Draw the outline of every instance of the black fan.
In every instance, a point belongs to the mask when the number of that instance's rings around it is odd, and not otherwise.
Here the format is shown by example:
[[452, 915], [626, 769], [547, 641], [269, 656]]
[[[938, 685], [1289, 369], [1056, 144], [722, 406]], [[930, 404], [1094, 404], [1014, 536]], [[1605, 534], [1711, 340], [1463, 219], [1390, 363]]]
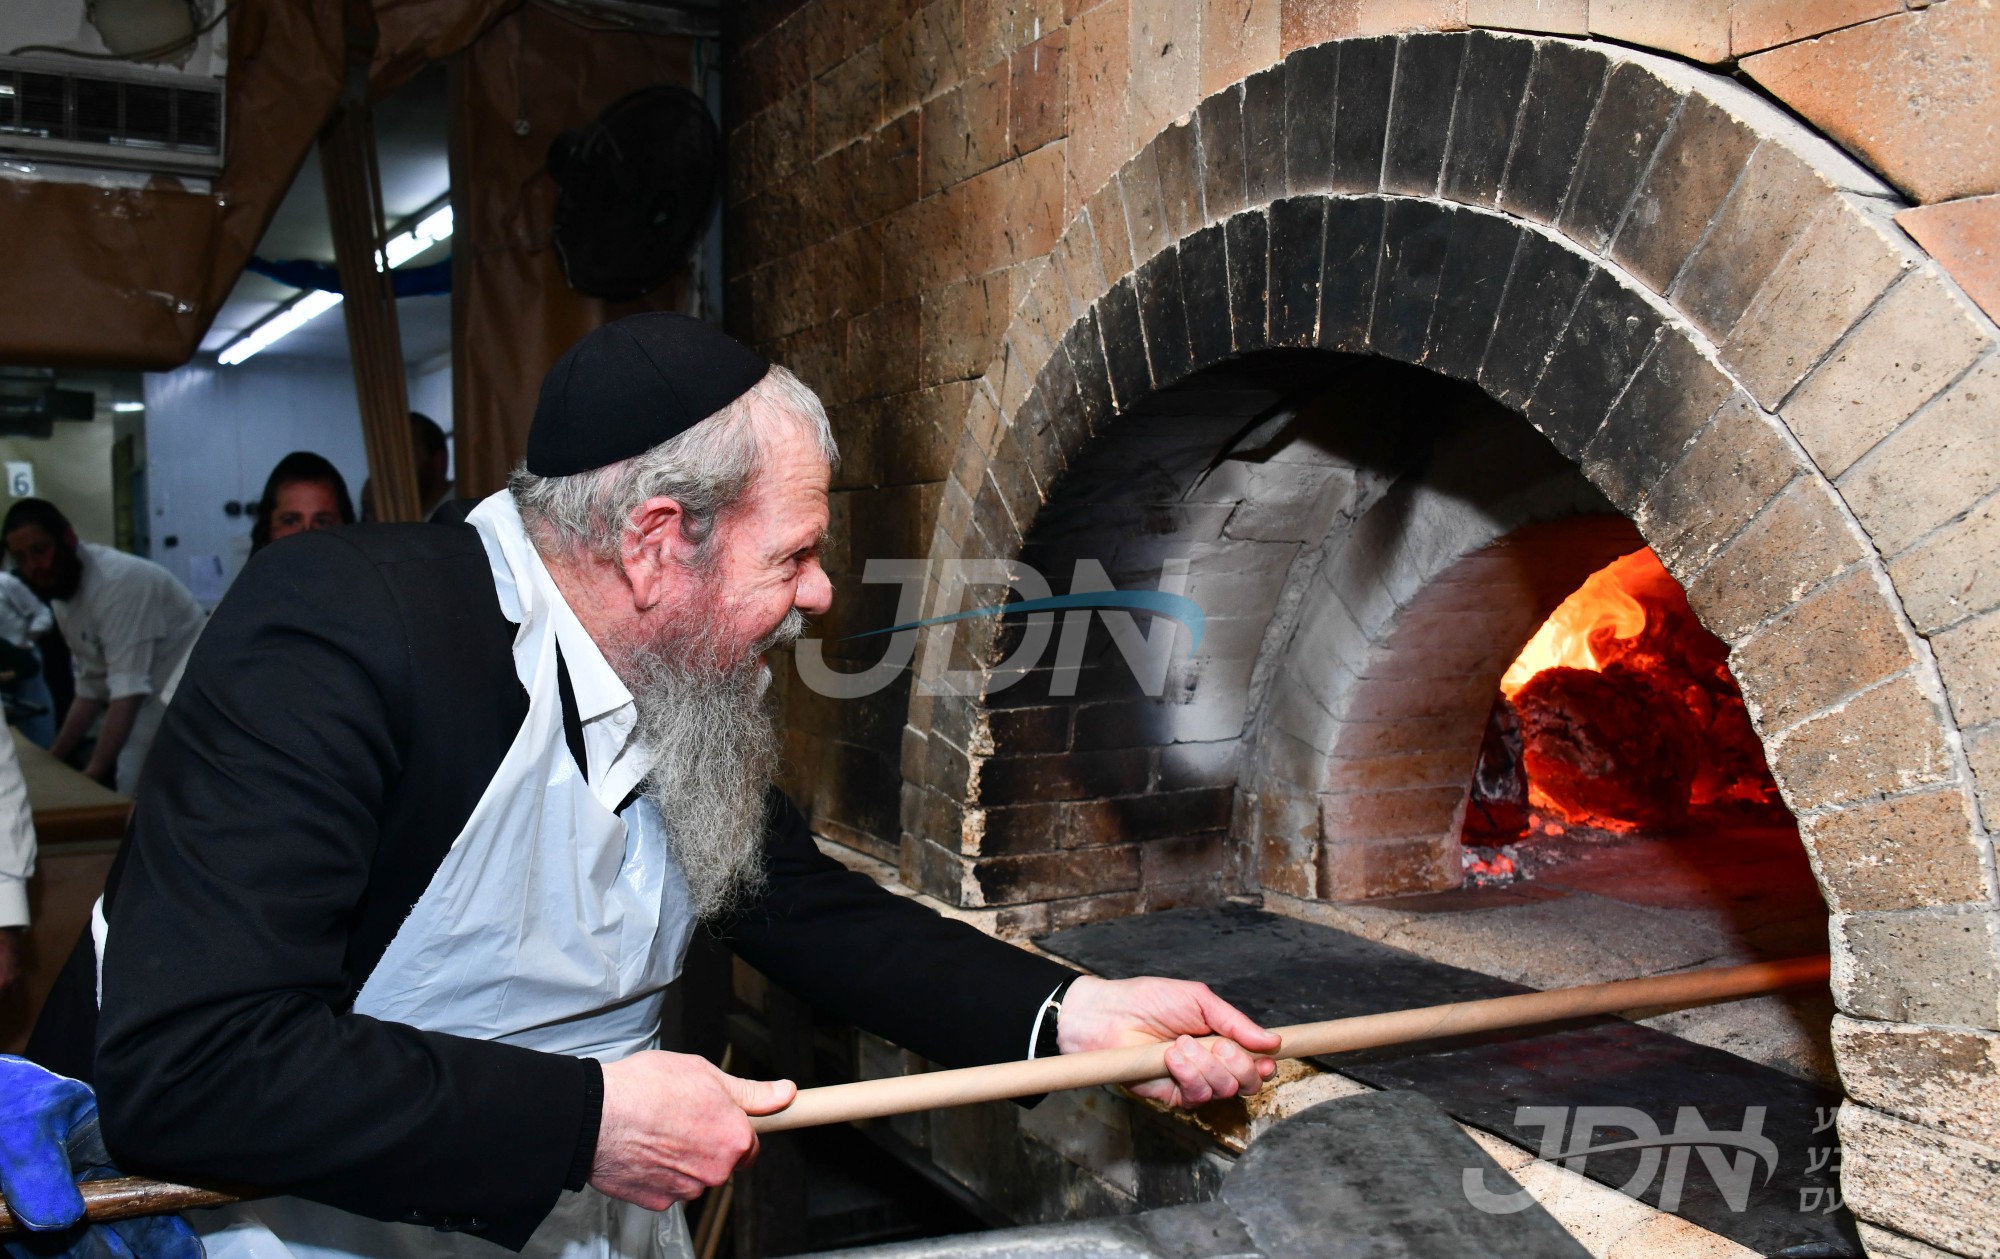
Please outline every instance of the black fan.
[[720, 140], [703, 100], [676, 86], [654, 86], [635, 91], [610, 104], [590, 127], [561, 133], [550, 146], [546, 165], [559, 185], [555, 214], [555, 243], [569, 284], [581, 294], [607, 300], [628, 300], [650, 291], [686, 260], [687, 250], [706, 219], [718, 172]]

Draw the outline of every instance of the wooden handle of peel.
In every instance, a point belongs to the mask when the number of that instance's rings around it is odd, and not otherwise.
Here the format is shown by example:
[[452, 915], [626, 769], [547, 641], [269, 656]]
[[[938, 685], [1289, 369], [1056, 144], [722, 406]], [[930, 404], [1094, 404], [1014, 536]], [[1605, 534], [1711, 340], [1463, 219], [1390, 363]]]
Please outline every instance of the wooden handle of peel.
[[[1542, 1024], [1636, 1009], [1685, 1005], [1752, 996], [1828, 982], [1829, 959], [1819, 956], [1704, 970], [1275, 1028], [1283, 1041], [1272, 1057], [1309, 1057]], [[1165, 1076], [1165, 1043], [806, 1089], [783, 1112], [751, 1119], [757, 1132], [767, 1133], [1101, 1085], [1136, 1083]], [[79, 1184], [87, 1205], [86, 1218], [95, 1223], [229, 1203], [238, 1199], [225, 1193], [130, 1177]], [[0, 1203], [0, 1238], [19, 1231], [18, 1224]]]
[[[93, 1224], [223, 1205], [240, 1200], [232, 1194], [139, 1177], [120, 1177], [79, 1183], [77, 1187], [85, 1203], [85, 1219]], [[27, 1232], [18, 1219], [0, 1201], [0, 1239]]]
[[[1705, 970], [1354, 1017], [1271, 1029], [1283, 1039], [1273, 1058], [1312, 1057], [1554, 1022], [1648, 1007], [1682, 1005], [1762, 994], [1787, 988], [1827, 983], [1830, 960], [1820, 956]], [[1100, 1085], [1129, 1084], [1165, 1077], [1165, 1043], [805, 1089], [786, 1110], [752, 1119], [753, 1127], [762, 1134]]]

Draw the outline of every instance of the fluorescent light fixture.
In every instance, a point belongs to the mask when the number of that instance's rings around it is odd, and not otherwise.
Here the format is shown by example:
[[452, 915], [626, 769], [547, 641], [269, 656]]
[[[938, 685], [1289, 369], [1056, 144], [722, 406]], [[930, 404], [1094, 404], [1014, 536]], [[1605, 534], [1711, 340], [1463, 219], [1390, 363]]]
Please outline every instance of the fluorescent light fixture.
[[389, 268], [397, 268], [441, 241], [449, 239], [453, 232], [454, 219], [452, 207], [447, 204], [427, 216], [414, 227], [390, 239], [383, 249]]
[[142, 401], [120, 401], [114, 403], [111, 408], [114, 412], [123, 413], [132, 413], [145, 411], [146, 407]]
[[[342, 303], [342, 294], [313, 290], [302, 295], [233, 340], [220, 351], [217, 358], [218, 365], [237, 365], [267, 349], [313, 319]], [[397, 268], [453, 234], [454, 217], [452, 207], [447, 203], [426, 216], [412, 228], [391, 238], [378, 256], [378, 270], [385, 259], [389, 269]]]
[[240, 364], [279, 341], [321, 314], [339, 305], [343, 299], [342, 294], [313, 289], [287, 305], [228, 344], [217, 356], [219, 365]]

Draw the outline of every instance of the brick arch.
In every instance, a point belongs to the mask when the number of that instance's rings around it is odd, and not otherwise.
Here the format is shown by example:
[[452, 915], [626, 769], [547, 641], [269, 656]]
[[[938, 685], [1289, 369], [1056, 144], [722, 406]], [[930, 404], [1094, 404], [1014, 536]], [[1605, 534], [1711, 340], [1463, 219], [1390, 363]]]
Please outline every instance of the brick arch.
[[[1994, 329], [1883, 221], [1894, 195], [1819, 139], [1730, 83], [1648, 55], [1564, 41], [1471, 33], [1339, 41], [1306, 49], [1218, 94], [1154, 139], [1076, 213], [1014, 317], [1000, 353], [977, 388], [942, 496], [931, 552], [937, 558], [1012, 556], [1071, 461], [1145, 397], [1217, 362], [1274, 347], [1306, 347], [1394, 359], [1470, 383], [1527, 419], [1634, 523], [1686, 588], [1697, 614], [1726, 641], [1788, 804], [1800, 815], [1834, 921], [1837, 996], [1845, 1013], [1873, 1019], [2000, 1026], [1990, 840], [1979, 820], [1965, 731], [1993, 717], [1983, 656], [1932, 650], [1921, 636], [1945, 621], [1939, 574], [1969, 571], [1976, 540], [1952, 522], [1988, 490], [1980, 476], [1956, 470], [1925, 486], [1959, 428], [1990, 408]], [[978, 698], [915, 695], [904, 747], [904, 878], [956, 904], [997, 903], [977, 878], [981, 761], [992, 749]], [[1948, 957], [1949, 980], [1897, 958]], [[983, 657], [977, 637], [959, 636], [965, 659]]]
[[[1935, 1085], [1943, 1044], [1990, 1045], [2000, 1024], [2000, 904], [1990, 823], [2000, 816], [2000, 599], [1986, 576], [1994, 529], [1996, 328], [1889, 225], [1896, 197], [1818, 138], [1729, 82], [1655, 57], [1600, 45], [1475, 33], [1342, 41], [1310, 48], [1211, 97], [1151, 142], [1073, 216], [1012, 320], [1000, 353], [976, 387], [936, 516], [934, 557], [1013, 557], [1076, 461], [1143, 415], [1147, 400], [1214, 366], [1280, 346], [1373, 356], [1467, 383], [1530, 422], [1660, 554], [1706, 625], [1733, 646], [1731, 662], [1832, 914], [1836, 1059], [1853, 1100], [1842, 1108], [1843, 1192], [1862, 1219], [1920, 1224], [1981, 1218], [1991, 1172], [1974, 1095]], [[1071, 850], [996, 856], [996, 803], [1033, 775], [1006, 774], [1000, 713], [978, 697], [913, 695], [903, 744], [903, 879], [954, 904], [992, 907], [999, 929], [1018, 932], [1176, 903], [1148, 892], [1155, 853], [1210, 895], [1261, 878], [1257, 756], [1239, 753], [1226, 849], [1129, 843], [1095, 866]], [[1186, 814], [1163, 746], [1115, 808], [1094, 811], [1121, 842], [1163, 810]], [[988, 660], [992, 643], [960, 635], [960, 663]], [[1245, 742], [1267, 733], [1260, 708]], [[1898, 1168], [1926, 1167], [1920, 1189]]]
[[[1575, 511], [1554, 479], [1532, 501], [1494, 512], [1492, 501], [1455, 500], [1413, 477], [1329, 550], [1298, 616], [1299, 628], [1277, 657], [1267, 703], [1245, 749], [1241, 788], [1247, 797], [1242, 840], [1253, 847], [1257, 886], [1294, 897], [1349, 901], [1458, 887], [1462, 879], [1458, 833], [1499, 677], [1542, 621], [1595, 570], [1644, 544], [1631, 523], [1620, 515]], [[1429, 528], [1413, 531], [1404, 526], [1415, 515], [1429, 515]]]
[[1643, 544], [1628, 520], [1616, 515], [1588, 514], [1525, 524], [1428, 572], [1411, 573], [1415, 587], [1362, 658], [1355, 683], [1333, 729], [1317, 806], [1321, 841], [1311, 868], [1320, 898], [1340, 900], [1457, 887], [1463, 878], [1457, 842], [1499, 677], [1535, 630], [1592, 572]]
[[[1071, 464], [1151, 396], [1214, 364], [1274, 347], [1314, 348], [1405, 362], [1472, 385], [1534, 425], [1652, 545], [1724, 641], [1785, 799], [1798, 817], [1832, 921], [1837, 1061], [1856, 1099], [1843, 1109], [1846, 1199], [1865, 1219], [1903, 1219], [1898, 1162], [1923, 1156], [1944, 1202], [1980, 1200], [1979, 1148], [1951, 1133], [1988, 1131], [1961, 1099], [1904, 1093], [1901, 1071], [1932, 1072], [1933, 1028], [2000, 1029], [2000, 906], [1988, 820], [2000, 813], [2000, 638], [1984, 576], [1991, 529], [1996, 328], [1887, 223], [1895, 195], [1812, 134], [1729, 82], [1641, 53], [1568, 41], [1470, 33], [1341, 41], [1306, 49], [1204, 101], [1190, 118], [1163, 131], [1075, 214], [1013, 318], [1000, 353], [976, 388], [936, 517], [934, 557], [1012, 557]], [[1046, 902], [1095, 889], [1058, 855], [1042, 880], [982, 877], [993, 790], [993, 715], [980, 698], [917, 695], [904, 737], [903, 878], [952, 903], [999, 906], [999, 926], [1027, 933], [1063, 917]], [[1255, 808], [1239, 781], [1231, 826], [1240, 875]], [[1085, 915], [1152, 907], [1137, 889], [1091, 900]], [[987, 658], [977, 638], [960, 636], [964, 660]], [[1143, 883], [1140, 858], [1121, 885]]]

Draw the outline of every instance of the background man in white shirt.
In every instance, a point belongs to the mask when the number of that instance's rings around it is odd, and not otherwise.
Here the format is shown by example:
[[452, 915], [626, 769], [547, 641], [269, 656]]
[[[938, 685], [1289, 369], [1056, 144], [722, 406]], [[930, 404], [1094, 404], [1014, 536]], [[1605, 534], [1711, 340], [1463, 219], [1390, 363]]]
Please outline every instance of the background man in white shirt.
[[171, 574], [154, 563], [98, 544], [80, 543], [62, 511], [43, 499], [19, 499], [9, 509], [0, 530], [19, 577], [38, 595], [49, 601], [72, 654], [77, 694], [50, 751], [67, 761], [100, 715], [105, 719], [84, 773], [128, 793], [133, 789], [165, 707], [161, 698], [183, 664], [206, 619], [201, 607]]

